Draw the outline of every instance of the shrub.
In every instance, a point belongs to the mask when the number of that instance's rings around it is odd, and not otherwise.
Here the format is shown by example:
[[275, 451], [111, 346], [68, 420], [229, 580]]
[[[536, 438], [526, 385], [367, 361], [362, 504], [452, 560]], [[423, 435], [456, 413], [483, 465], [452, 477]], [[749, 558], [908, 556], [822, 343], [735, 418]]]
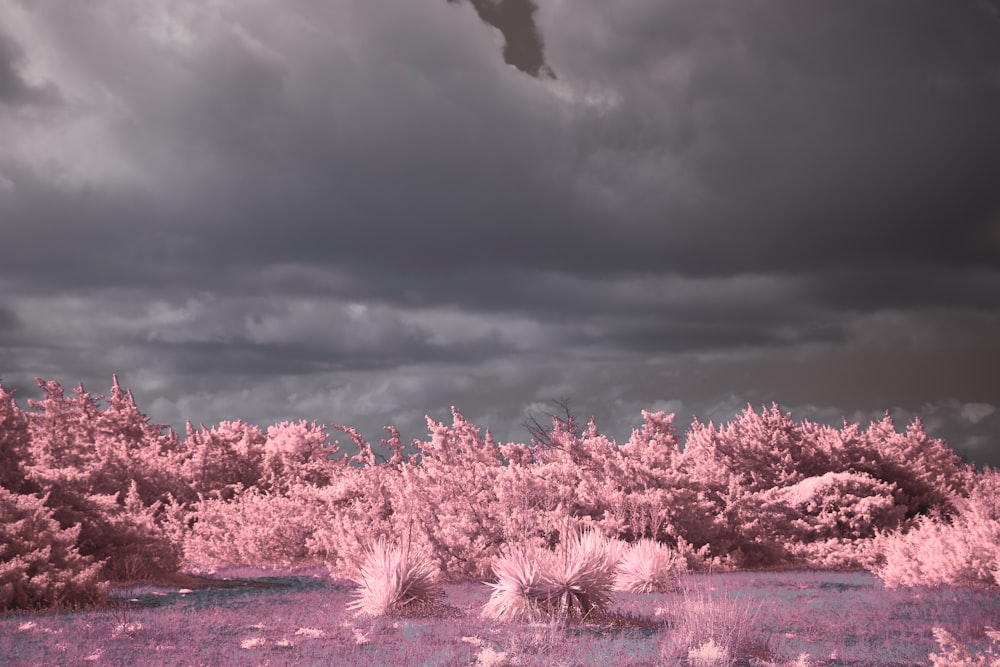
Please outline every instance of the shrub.
[[972, 492], [968, 498], [956, 497], [953, 502], [958, 509], [958, 514], [948, 519], [921, 518], [911, 530], [905, 533], [883, 534], [880, 539], [883, 564], [873, 569], [887, 587], [948, 584], [982, 587], [1000, 586], [996, 575], [1000, 569], [1000, 473], [990, 470], [976, 478]]
[[70, 608], [94, 605], [106, 599], [98, 583], [98, 574], [101, 564], [81, 555], [75, 546], [80, 530], [79, 526], [62, 529], [42, 499], [34, 496], [15, 494], [0, 486], [0, 610], [13, 609], [36, 609], [52, 607]]
[[576, 617], [583, 618], [604, 612], [610, 601], [610, 594], [615, 582], [616, 569], [621, 553], [621, 542], [608, 540], [594, 531], [578, 532], [565, 540], [553, 551], [530, 546], [514, 547], [493, 565], [498, 582], [489, 584], [493, 590], [490, 598], [483, 610], [484, 616], [505, 620], [546, 617], [564, 620]]
[[678, 568], [684, 568], [676, 551], [649, 539], [643, 539], [631, 545], [623, 555], [619, 563], [615, 583], [615, 590], [637, 593], [662, 592], [671, 589]]
[[291, 496], [265, 494], [252, 487], [230, 500], [208, 499], [196, 503], [190, 516], [195, 522], [193, 527], [184, 537], [184, 559], [187, 566], [210, 570], [221, 566], [251, 564], [267, 567], [294, 567], [316, 559], [310, 555], [307, 544], [312, 537], [317, 523], [315, 503], [302, 493]]
[[358, 586], [357, 597], [347, 607], [368, 616], [378, 616], [395, 612], [404, 612], [431, 608], [437, 605], [443, 597], [443, 592], [438, 583], [438, 573], [430, 559], [417, 557], [410, 551], [409, 546], [401, 547], [388, 544], [384, 538], [380, 538], [370, 546], [352, 579]]
[[992, 628], [986, 628], [986, 633], [991, 642], [990, 646], [983, 652], [973, 655], [967, 646], [959, 642], [953, 635], [942, 628], [936, 627], [932, 631], [943, 653], [931, 653], [929, 657], [932, 667], [1000, 667], [1000, 632]]
[[760, 604], [726, 596], [721, 599], [711, 597], [703, 592], [694, 595], [686, 589], [672, 628], [662, 646], [662, 654], [666, 664], [680, 664], [686, 660], [693, 665], [729, 665], [733, 660], [751, 658], [770, 659], [770, 651], [766, 637], [761, 636], [754, 626], [760, 610]]

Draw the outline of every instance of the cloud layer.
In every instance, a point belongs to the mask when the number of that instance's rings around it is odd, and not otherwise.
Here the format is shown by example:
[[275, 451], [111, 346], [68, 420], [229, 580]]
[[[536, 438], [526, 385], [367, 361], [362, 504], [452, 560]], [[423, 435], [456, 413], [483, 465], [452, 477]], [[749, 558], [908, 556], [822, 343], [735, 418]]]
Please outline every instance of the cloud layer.
[[995, 3], [871, 2], [864, 5], [694, 2], [388, 2], [101, 0], [85, 3], [0, 1], [0, 379], [31, 397], [35, 375], [103, 390], [116, 371], [154, 418], [175, 424], [240, 417], [261, 422], [303, 417], [357, 424], [373, 437], [385, 422], [421, 437], [423, 414], [444, 418], [451, 403], [507, 439], [517, 437], [527, 409], [563, 397], [622, 438], [650, 405], [675, 405], [680, 417], [730, 418], [748, 402], [777, 401], [810, 417], [935, 414], [940, 434], [978, 460], [999, 463], [997, 408], [1000, 404], [1000, 130], [1000, 16]]

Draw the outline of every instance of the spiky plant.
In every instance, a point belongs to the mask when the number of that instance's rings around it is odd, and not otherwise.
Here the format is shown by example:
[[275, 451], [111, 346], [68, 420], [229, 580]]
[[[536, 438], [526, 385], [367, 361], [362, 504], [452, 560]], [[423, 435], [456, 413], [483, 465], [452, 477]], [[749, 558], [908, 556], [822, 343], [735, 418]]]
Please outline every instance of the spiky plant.
[[358, 586], [356, 599], [349, 603], [348, 608], [362, 614], [372, 616], [430, 608], [438, 604], [443, 596], [443, 592], [438, 583], [438, 571], [428, 558], [419, 558], [412, 554], [408, 546], [402, 547], [388, 544], [384, 538], [379, 538], [366, 551], [361, 563], [352, 579]]
[[499, 581], [489, 584], [493, 591], [482, 612], [484, 616], [504, 620], [523, 619], [535, 619], [543, 615], [542, 604], [545, 597], [545, 589], [540, 577], [540, 563], [541, 549], [524, 546], [511, 548], [493, 564], [493, 571]]
[[616, 567], [621, 551], [620, 543], [608, 540], [594, 532], [575, 533], [562, 543], [555, 552], [531, 546], [514, 547], [494, 564], [494, 571], [499, 581], [490, 584], [493, 591], [483, 611], [484, 616], [508, 620], [523, 618], [536, 619], [542, 617], [562, 619], [584, 618], [604, 611], [610, 602], [610, 592], [614, 584]]
[[634, 593], [663, 592], [671, 588], [679, 566], [679, 558], [677, 552], [653, 540], [641, 539], [630, 546], [620, 559], [614, 589]]

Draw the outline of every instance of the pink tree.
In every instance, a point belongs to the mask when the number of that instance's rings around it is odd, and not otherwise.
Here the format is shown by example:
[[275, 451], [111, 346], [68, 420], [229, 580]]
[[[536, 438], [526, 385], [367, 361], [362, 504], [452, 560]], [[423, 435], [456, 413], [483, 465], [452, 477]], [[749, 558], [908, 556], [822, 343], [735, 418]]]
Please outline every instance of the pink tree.
[[31, 490], [25, 467], [30, 452], [30, 433], [27, 419], [14, 401], [14, 392], [7, 392], [0, 384], [0, 486], [15, 492], [27, 492]]
[[197, 431], [188, 421], [186, 430], [187, 436], [184, 442], [187, 457], [183, 466], [184, 475], [193, 490], [203, 497], [228, 499], [237, 495], [241, 490], [259, 485], [263, 478], [263, 465], [267, 438], [258, 426], [238, 421], [222, 421], [218, 426], [208, 429], [203, 426]]
[[495, 490], [497, 477], [505, 465], [499, 447], [489, 432], [482, 436], [478, 428], [452, 407], [453, 424], [449, 426], [427, 417], [431, 437], [428, 441], [415, 443], [419, 451], [419, 461], [408, 461], [400, 466], [400, 475], [392, 479], [394, 518], [401, 533], [404, 529], [420, 541], [447, 576], [482, 578], [489, 577], [489, 560], [498, 554], [503, 541], [503, 508], [499, 505]]
[[103, 602], [104, 595], [99, 585], [98, 572], [101, 565], [88, 556], [81, 555], [76, 545], [81, 526], [62, 527], [54, 518], [44, 499], [31, 495], [16, 494], [0, 486], [0, 610], [87, 606]]
[[329, 459], [338, 453], [339, 448], [328, 443], [324, 425], [303, 420], [296, 422], [282, 422], [268, 427], [264, 445], [263, 472], [263, 487], [280, 492], [287, 491], [291, 485], [302, 482], [317, 485], [328, 485], [339, 464], [334, 463]]

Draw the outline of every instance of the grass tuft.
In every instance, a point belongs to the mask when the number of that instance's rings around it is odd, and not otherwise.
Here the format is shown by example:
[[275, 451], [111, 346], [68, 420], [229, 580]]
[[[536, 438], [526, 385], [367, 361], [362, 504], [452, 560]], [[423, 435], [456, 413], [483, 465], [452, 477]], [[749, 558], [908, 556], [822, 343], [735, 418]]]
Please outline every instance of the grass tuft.
[[443, 592], [438, 583], [438, 572], [428, 558], [415, 558], [409, 549], [388, 544], [384, 538], [380, 538], [367, 549], [357, 572], [352, 579], [358, 586], [356, 599], [349, 603], [348, 608], [364, 615], [373, 616], [424, 609], [436, 606], [443, 597]]
[[666, 546], [649, 539], [641, 539], [631, 545], [623, 555], [619, 563], [614, 588], [619, 591], [634, 593], [665, 592], [672, 588], [680, 563], [678, 553]]
[[515, 546], [493, 565], [498, 581], [490, 584], [493, 593], [482, 611], [484, 616], [501, 620], [553, 618], [559, 619], [584, 618], [604, 612], [611, 601], [610, 594], [614, 584], [617, 564], [621, 551], [620, 542], [608, 540], [597, 533], [590, 531], [575, 534], [553, 551], [531, 546]]
[[662, 646], [662, 655], [668, 664], [679, 664], [686, 658], [690, 664], [706, 667], [727, 664], [734, 660], [753, 658], [765, 660], [772, 658], [767, 639], [760, 634], [755, 627], [762, 603], [745, 599], [725, 597], [715, 598], [703, 592], [694, 595], [686, 589], [670, 631]]

